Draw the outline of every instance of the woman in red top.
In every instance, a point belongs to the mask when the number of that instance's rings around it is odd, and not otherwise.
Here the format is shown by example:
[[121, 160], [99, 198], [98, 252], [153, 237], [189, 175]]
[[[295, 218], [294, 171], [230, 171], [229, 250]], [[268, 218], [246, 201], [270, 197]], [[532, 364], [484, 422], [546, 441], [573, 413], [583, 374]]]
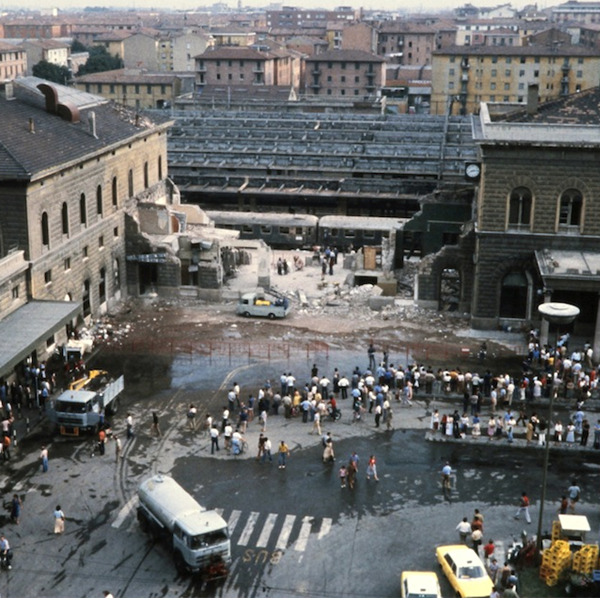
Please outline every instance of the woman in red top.
[[371, 475], [375, 479], [373, 480], [378, 481], [378, 479], [376, 467], [376, 460], [374, 455], [371, 455], [368, 462], [367, 471], [367, 479], [370, 479]]

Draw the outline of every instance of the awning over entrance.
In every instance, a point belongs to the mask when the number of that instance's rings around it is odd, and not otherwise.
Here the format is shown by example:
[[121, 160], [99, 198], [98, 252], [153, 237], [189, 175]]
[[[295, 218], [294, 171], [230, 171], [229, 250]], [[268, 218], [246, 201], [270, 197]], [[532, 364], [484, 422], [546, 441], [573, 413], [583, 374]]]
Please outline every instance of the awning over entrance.
[[598, 285], [600, 281], [600, 252], [544, 249], [535, 252], [538, 269], [546, 287], [555, 289], [559, 287], [574, 290], [598, 291]]
[[72, 302], [32, 301], [15, 311], [0, 321], [0, 375], [7, 375], [10, 371], [50, 337], [54, 333], [73, 319], [81, 311], [81, 303]]

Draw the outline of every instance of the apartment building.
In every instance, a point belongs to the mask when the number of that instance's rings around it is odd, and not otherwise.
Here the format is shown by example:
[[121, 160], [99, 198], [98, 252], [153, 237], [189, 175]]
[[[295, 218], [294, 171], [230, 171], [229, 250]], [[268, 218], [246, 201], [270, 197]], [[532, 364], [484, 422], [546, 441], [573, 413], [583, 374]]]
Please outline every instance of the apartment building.
[[182, 94], [193, 91], [195, 74], [186, 72], [180, 73], [150, 72], [143, 69], [130, 69], [121, 69], [90, 74], [75, 78], [73, 84], [76, 89], [92, 94], [96, 94], [105, 98], [138, 110], [149, 109], [160, 109], [172, 106], [176, 97]]
[[31, 74], [32, 67], [41, 61], [45, 61], [58, 66], [68, 67], [69, 63], [70, 47], [67, 43], [52, 39], [25, 39], [21, 44], [27, 54], [27, 62], [28, 74]]
[[0, 41], [0, 82], [9, 81], [26, 74], [27, 66], [27, 55], [25, 49], [21, 46], [17, 46]]
[[571, 23], [575, 22], [581, 24], [589, 25], [594, 24], [600, 24], [600, 3], [596, 2], [580, 2], [576, 0], [571, 0], [567, 2], [551, 8], [552, 21], [559, 23]]
[[385, 60], [379, 56], [358, 50], [331, 50], [305, 59], [305, 94], [310, 95], [325, 95], [339, 97], [361, 98], [378, 95], [385, 82]]
[[526, 103], [528, 86], [535, 84], [539, 91], [539, 101], [543, 102], [559, 98], [598, 86], [600, 82], [600, 51], [575, 46], [522, 46], [518, 47], [492, 46], [460, 47], [456, 46], [437, 51], [433, 54], [431, 110], [432, 114], [444, 114], [450, 110], [454, 114], [470, 114], [478, 111], [481, 102], [495, 102]]
[[291, 73], [285, 76], [288, 80], [284, 82], [277, 82], [277, 76], [284, 77], [276, 68], [277, 57], [269, 52], [263, 52], [247, 47], [216, 47], [208, 49], [203, 53], [196, 57], [196, 87], [202, 87], [206, 85], [239, 85], [262, 86], [285, 85], [291, 84]]

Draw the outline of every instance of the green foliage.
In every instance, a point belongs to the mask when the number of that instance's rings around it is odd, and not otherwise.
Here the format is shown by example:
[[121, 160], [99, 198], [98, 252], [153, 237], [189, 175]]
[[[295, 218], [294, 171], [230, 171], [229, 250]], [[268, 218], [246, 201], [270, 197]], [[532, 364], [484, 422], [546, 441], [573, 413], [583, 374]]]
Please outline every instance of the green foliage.
[[74, 53], [86, 52], [88, 49], [85, 45], [78, 40], [75, 39], [72, 44], [71, 47], [71, 52]]
[[65, 85], [70, 81], [71, 77], [68, 67], [56, 65], [47, 61], [43, 60], [33, 66], [32, 71], [33, 75], [46, 80], [60, 84]]
[[88, 49], [90, 55], [84, 66], [81, 66], [77, 74], [79, 76], [88, 74], [114, 70], [119, 69], [123, 67], [123, 62], [119, 57], [115, 57], [109, 54], [105, 48], [100, 46], [93, 46]]

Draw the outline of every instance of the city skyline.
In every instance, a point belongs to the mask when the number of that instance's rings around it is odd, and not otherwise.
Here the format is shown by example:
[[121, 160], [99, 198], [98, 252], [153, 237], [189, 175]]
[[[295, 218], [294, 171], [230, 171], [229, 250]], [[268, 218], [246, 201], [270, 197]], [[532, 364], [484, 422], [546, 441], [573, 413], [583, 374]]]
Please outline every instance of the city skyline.
[[[355, 9], [395, 11], [402, 12], [432, 12], [450, 10], [463, 6], [469, 2], [456, 2], [444, 0], [434, 0], [427, 2], [420, 0], [406, 0], [400, 4], [393, 0], [369, 0], [355, 4], [337, 0], [317, 0], [287, 1], [276, 3], [265, 0], [239, 0], [242, 8], [266, 8], [270, 6], [291, 6], [303, 9], [319, 9], [332, 10], [340, 6], [350, 6]], [[81, 0], [59, 0], [54, 2], [50, 0], [42, 3], [31, 0], [24, 0], [17, 5], [13, 5], [9, 2], [4, 3], [0, 10], [37, 9], [46, 11], [56, 8], [63, 11], [82, 10], [87, 7], [99, 7], [118, 10], [129, 9], [147, 10], [151, 9], [166, 10], [155, 0], [92, 0], [84, 4]], [[238, 7], [238, 0], [231, 0], [219, 2], [191, 0], [179, 0], [177, 10], [205, 9], [217, 4], [224, 4], [231, 8]], [[470, 2], [479, 7], [491, 7], [498, 6], [505, 3], [492, 0]], [[533, 3], [526, 0], [518, 0], [509, 3], [515, 8], [521, 9], [525, 6]], [[544, 1], [537, 3], [538, 8], [543, 9], [561, 2], [549, 3]]]

